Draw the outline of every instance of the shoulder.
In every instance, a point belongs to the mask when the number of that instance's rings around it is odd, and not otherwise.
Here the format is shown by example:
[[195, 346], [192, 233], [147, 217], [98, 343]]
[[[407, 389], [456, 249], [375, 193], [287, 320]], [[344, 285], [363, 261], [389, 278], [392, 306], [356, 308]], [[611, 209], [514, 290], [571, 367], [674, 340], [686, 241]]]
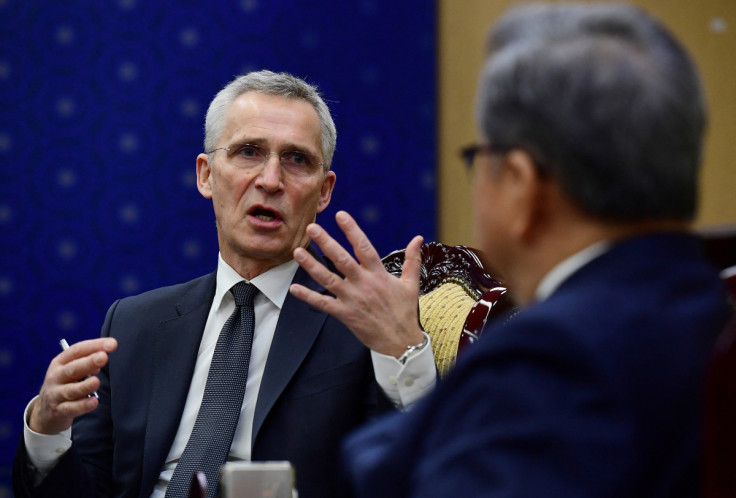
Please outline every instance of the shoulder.
[[120, 302], [132, 305], [139, 305], [145, 303], [159, 303], [162, 301], [168, 301], [174, 298], [180, 298], [199, 291], [205, 291], [214, 286], [216, 275], [214, 272], [189, 281], [150, 290], [134, 296], [131, 296], [121, 299]]
[[106, 320], [110, 320], [115, 315], [133, 316], [140, 321], [150, 317], [160, 318], [164, 314], [182, 314], [203, 304], [209, 304], [214, 296], [216, 280], [216, 272], [211, 273], [183, 283], [153, 289], [137, 295], [123, 298], [113, 303], [108, 311]]

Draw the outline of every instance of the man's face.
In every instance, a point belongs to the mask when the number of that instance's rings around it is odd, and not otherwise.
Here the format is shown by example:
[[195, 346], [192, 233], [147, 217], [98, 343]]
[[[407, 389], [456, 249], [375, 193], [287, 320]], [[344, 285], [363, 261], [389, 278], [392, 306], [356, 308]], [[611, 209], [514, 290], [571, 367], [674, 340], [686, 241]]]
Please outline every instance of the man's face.
[[502, 271], [505, 265], [509, 246], [508, 237], [508, 213], [506, 207], [505, 192], [502, 187], [504, 174], [502, 162], [503, 158], [496, 155], [478, 154], [475, 160], [472, 192], [473, 204], [473, 220], [474, 234], [477, 246], [483, 253], [485, 264], [497, 271]]
[[[306, 246], [309, 240], [305, 233], [306, 226], [315, 220], [316, 215], [328, 206], [336, 177], [332, 171], [326, 173], [321, 165], [307, 176], [291, 175], [280, 166], [279, 153], [286, 151], [306, 152], [318, 162], [324, 161], [321, 145], [321, 124], [315, 109], [306, 101], [278, 96], [248, 92], [235, 99], [226, 114], [224, 130], [216, 146], [231, 148], [214, 152], [211, 163], [206, 154], [199, 154], [197, 161], [198, 187], [203, 196], [213, 200], [220, 250], [224, 260], [247, 278], [251, 278], [273, 267], [290, 260], [294, 249]], [[237, 166], [236, 151], [244, 144], [253, 144], [273, 153], [260, 167], [244, 169]]]

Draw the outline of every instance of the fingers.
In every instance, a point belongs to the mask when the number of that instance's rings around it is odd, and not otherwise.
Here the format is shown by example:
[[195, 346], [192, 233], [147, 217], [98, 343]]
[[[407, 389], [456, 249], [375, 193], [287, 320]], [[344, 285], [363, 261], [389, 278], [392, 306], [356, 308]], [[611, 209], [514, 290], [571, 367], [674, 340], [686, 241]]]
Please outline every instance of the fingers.
[[332, 296], [319, 293], [298, 284], [291, 284], [290, 289], [291, 294], [312, 306], [333, 316], [347, 326], [364, 345], [375, 351], [397, 357], [404, 352], [407, 344], [416, 344], [422, 333], [417, 318], [422, 237], [414, 237], [407, 246], [401, 279], [395, 278], [386, 271], [378, 254], [368, 238], [351, 216], [341, 210], [336, 216], [337, 224], [345, 234], [355, 253], [355, 258], [319, 225], [311, 223], [307, 228], [307, 235], [314, 241], [342, 275], [338, 275], [323, 265], [303, 248], [296, 248], [293, 254], [298, 264], [308, 272], [315, 281], [331, 292]]
[[69, 402], [74, 402], [86, 399], [100, 387], [100, 380], [95, 376], [90, 376], [80, 380], [64, 384], [58, 386], [53, 393], [49, 393], [49, 401], [58, 404]]
[[331, 260], [337, 269], [344, 275], [349, 278], [358, 278], [360, 269], [354, 258], [335, 240], [320, 226], [316, 224], [310, 224], [307, 228], [306, 233], [320, 248], [326, 257]]
[[103, 366], [107, 363], [108, 359], [107, 353], [103, 352], [96, 352], [88, 356], [77, 359], [61, 366], [56, 376], [56, 382], [60, 384], [64, 384], [77, 382], [87, 376], [97, 374]]
[[343, 281], [339, 276], [333, 273], [317, 260], [303, 248], [298, 248], [294, 250], [294, 257], [298, 264], [306, 270], [314, 280], [327, 289], [334, 293], [336, 292]]
[[108, 363], [108, 354], [117, 348], [117, 340], [110, 338], [100, 338], [76, 343], [55, 357], [50, 364], [37, 401], [34, 405], [29, 421], [30, 428], [38, 433], [55, 434], [69, 427], [75, 417], [89, 412], [97, 407], [99, 402], [95, 397], [87, 397], [100, 387], [100, 381], [95, 375]]
[[117, 348], [117, 341], [113, 338], [98, 338], [96, 339], [86, 340], [75, 343], [57, 357], [62, 363], [67, 363], [75, 359], [88, 356], [98, 351], [111, 352]]
[[[54, 414], [57, 420], [62, 418], [69, 420], [70, 426], [75, 418], [91, 412], [99, 405], [99, 401], [96, 397], [86, 397], [60, 403], [55, 406]], [[49, 433], [59, 433], [67, 427], [65, 427], [59, 430], [48, 432]]]
[[358, 260], [361, 264], [369, 269], [374, 269], [378, 267], [383, 267], [380, 257], [370, 241], [370, 240], [360, 228], [353, 218], [346, 211], [339, 211], [336, 215], [336, 220], [338, 225], [345, 234], [352, 246], [355, 254]]
[[77, 398], [61, 402], [54, 405], [54, 415], [59, 418], [69, 419], [71, 423], [74, 418], [86, 414], [93, 410], [99, 405], [99, 401], [97, 398], [84, 396]]
[[70, 427], [75, 417], [88, 413], [98, 407], [99, 401], [96, 397], [87, 397], [87, 393], [91, 393], [99, 387], [99, 379], [92, 377], [76, 384], [51, 387], [43, 386], [39, 395], [31, 407], [28, 422], [30, 429], [40, 434], [56, 434]]
[[421, 250], [421, 246], [423, 242], [423, 236], [415, 236], [408, 245], [405, 252], [405, 258], [402, 269], [401, 279], [413, 286], [419, 287], [420, 273], [422, 263]]
[[101, 338], [79, 342], [73, 345], [55, 358], [51, 366], [60, 368], [49, 369], [49, 375], [54, 383], [61, 384], [76, 382], [87, 376], [96, 374], [108, 361], [108, 352], [114, 351], [117, 347], [117, 340], [110, 338]]
[[[339, 211], [336, 216], [336, 220], [348, 239], [360, 264], [335, 240], [321, 227], [316, 224], [310, 224], [307, 228], [307, 233], [310, 237], [322, 250], [326, 257], [332, 261], [337, 269], [349, 280], [356, 282], [360, 281], [365, 269], [369, 272], [385, 272], [383, 263], [369, 239], [350, 215], [344, 211]], [[319, 263], [305, 249], [299, 248], [294, 251], [294, 256], [298, 263], [307, 270], [314, 279], [334, 294], [344, 281], [341, 277], [332, 273]], [[402, 281], [418, 287], [422, 260], [421, 255], [421, 246], [423, 242], [423, 237], [415, 236], [407, 247], [402, 272]]]
[[383, 270], [383, 265], [379, 256], [369, 239], [350, 215], [343, 211], [339, 211], [336, 216], [336, 220], [340, 228], [345, 234], [353, 249], [357, 262], [350, 253], [328, 234], [323, 228], [316, 224], [310, 224], [307, 228], [307, 234], [321, 249], [327, 258], [331, 260], [339, 271], [349, 279], [360, 279], [361, 267], [370, 271]]
[[289, 289], [292, 295], [304, 301], [311, 306], [322, 311], [332, 314], [336, 312], [335, 307], [337, 304], [336, 298], [319, 293], [298, 284], [292, 284]]

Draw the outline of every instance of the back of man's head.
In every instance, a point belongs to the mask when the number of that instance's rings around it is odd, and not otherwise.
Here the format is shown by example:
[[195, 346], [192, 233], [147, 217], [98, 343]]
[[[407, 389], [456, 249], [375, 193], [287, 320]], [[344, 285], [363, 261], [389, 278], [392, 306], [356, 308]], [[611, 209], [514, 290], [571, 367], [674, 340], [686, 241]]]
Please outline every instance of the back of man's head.
[[513, 9], [496, 24], [488, 43], [489, 58], [481, 74], [476, 105], [476, 118], [479, 128], [494, 150], [503, 152], [520, 147], [532, 156], [541, 174], [552, 178], [575, 205], [587, 214], [605, 221], [672, 220], [691, 220], [695, 214], [697, 199], [697, 173], [705, 124], [704, 99], [696, 70], [687, 53], [662, 25], [642, 10], [625, 4], [531, 4]]

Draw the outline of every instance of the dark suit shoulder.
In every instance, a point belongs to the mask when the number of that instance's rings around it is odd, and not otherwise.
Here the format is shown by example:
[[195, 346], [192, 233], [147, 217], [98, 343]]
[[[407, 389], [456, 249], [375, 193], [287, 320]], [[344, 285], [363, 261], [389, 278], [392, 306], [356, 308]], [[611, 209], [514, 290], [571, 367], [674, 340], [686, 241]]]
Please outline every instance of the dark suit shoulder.
[[123, 298], [115, 302], [108, 312], [108, 319], [110, 313], [133, 312], [140, 315], [149, 313], [161, 320], [161, 312], [176, 309], [178, 314], [185, 314], [189, 311], [203, 304], [209, 304], [214, 296], [216, 280], [216, 271], [187, 282], [153, 289], [137, 295]]
[[153, 289], [144, 292], [140, 294], [123, 298], [119, 301], [129, 303], [132, 305], [138, 305], [145, 303], [161, 304], [161, 301], [169, 301], [173, 298], [180, 297], [184, 297], [193, 292], [197, 292], [206, 291], [210, 286], [214, 290], [216, 278], [216, 271], [199, 277], [189, 281]]

